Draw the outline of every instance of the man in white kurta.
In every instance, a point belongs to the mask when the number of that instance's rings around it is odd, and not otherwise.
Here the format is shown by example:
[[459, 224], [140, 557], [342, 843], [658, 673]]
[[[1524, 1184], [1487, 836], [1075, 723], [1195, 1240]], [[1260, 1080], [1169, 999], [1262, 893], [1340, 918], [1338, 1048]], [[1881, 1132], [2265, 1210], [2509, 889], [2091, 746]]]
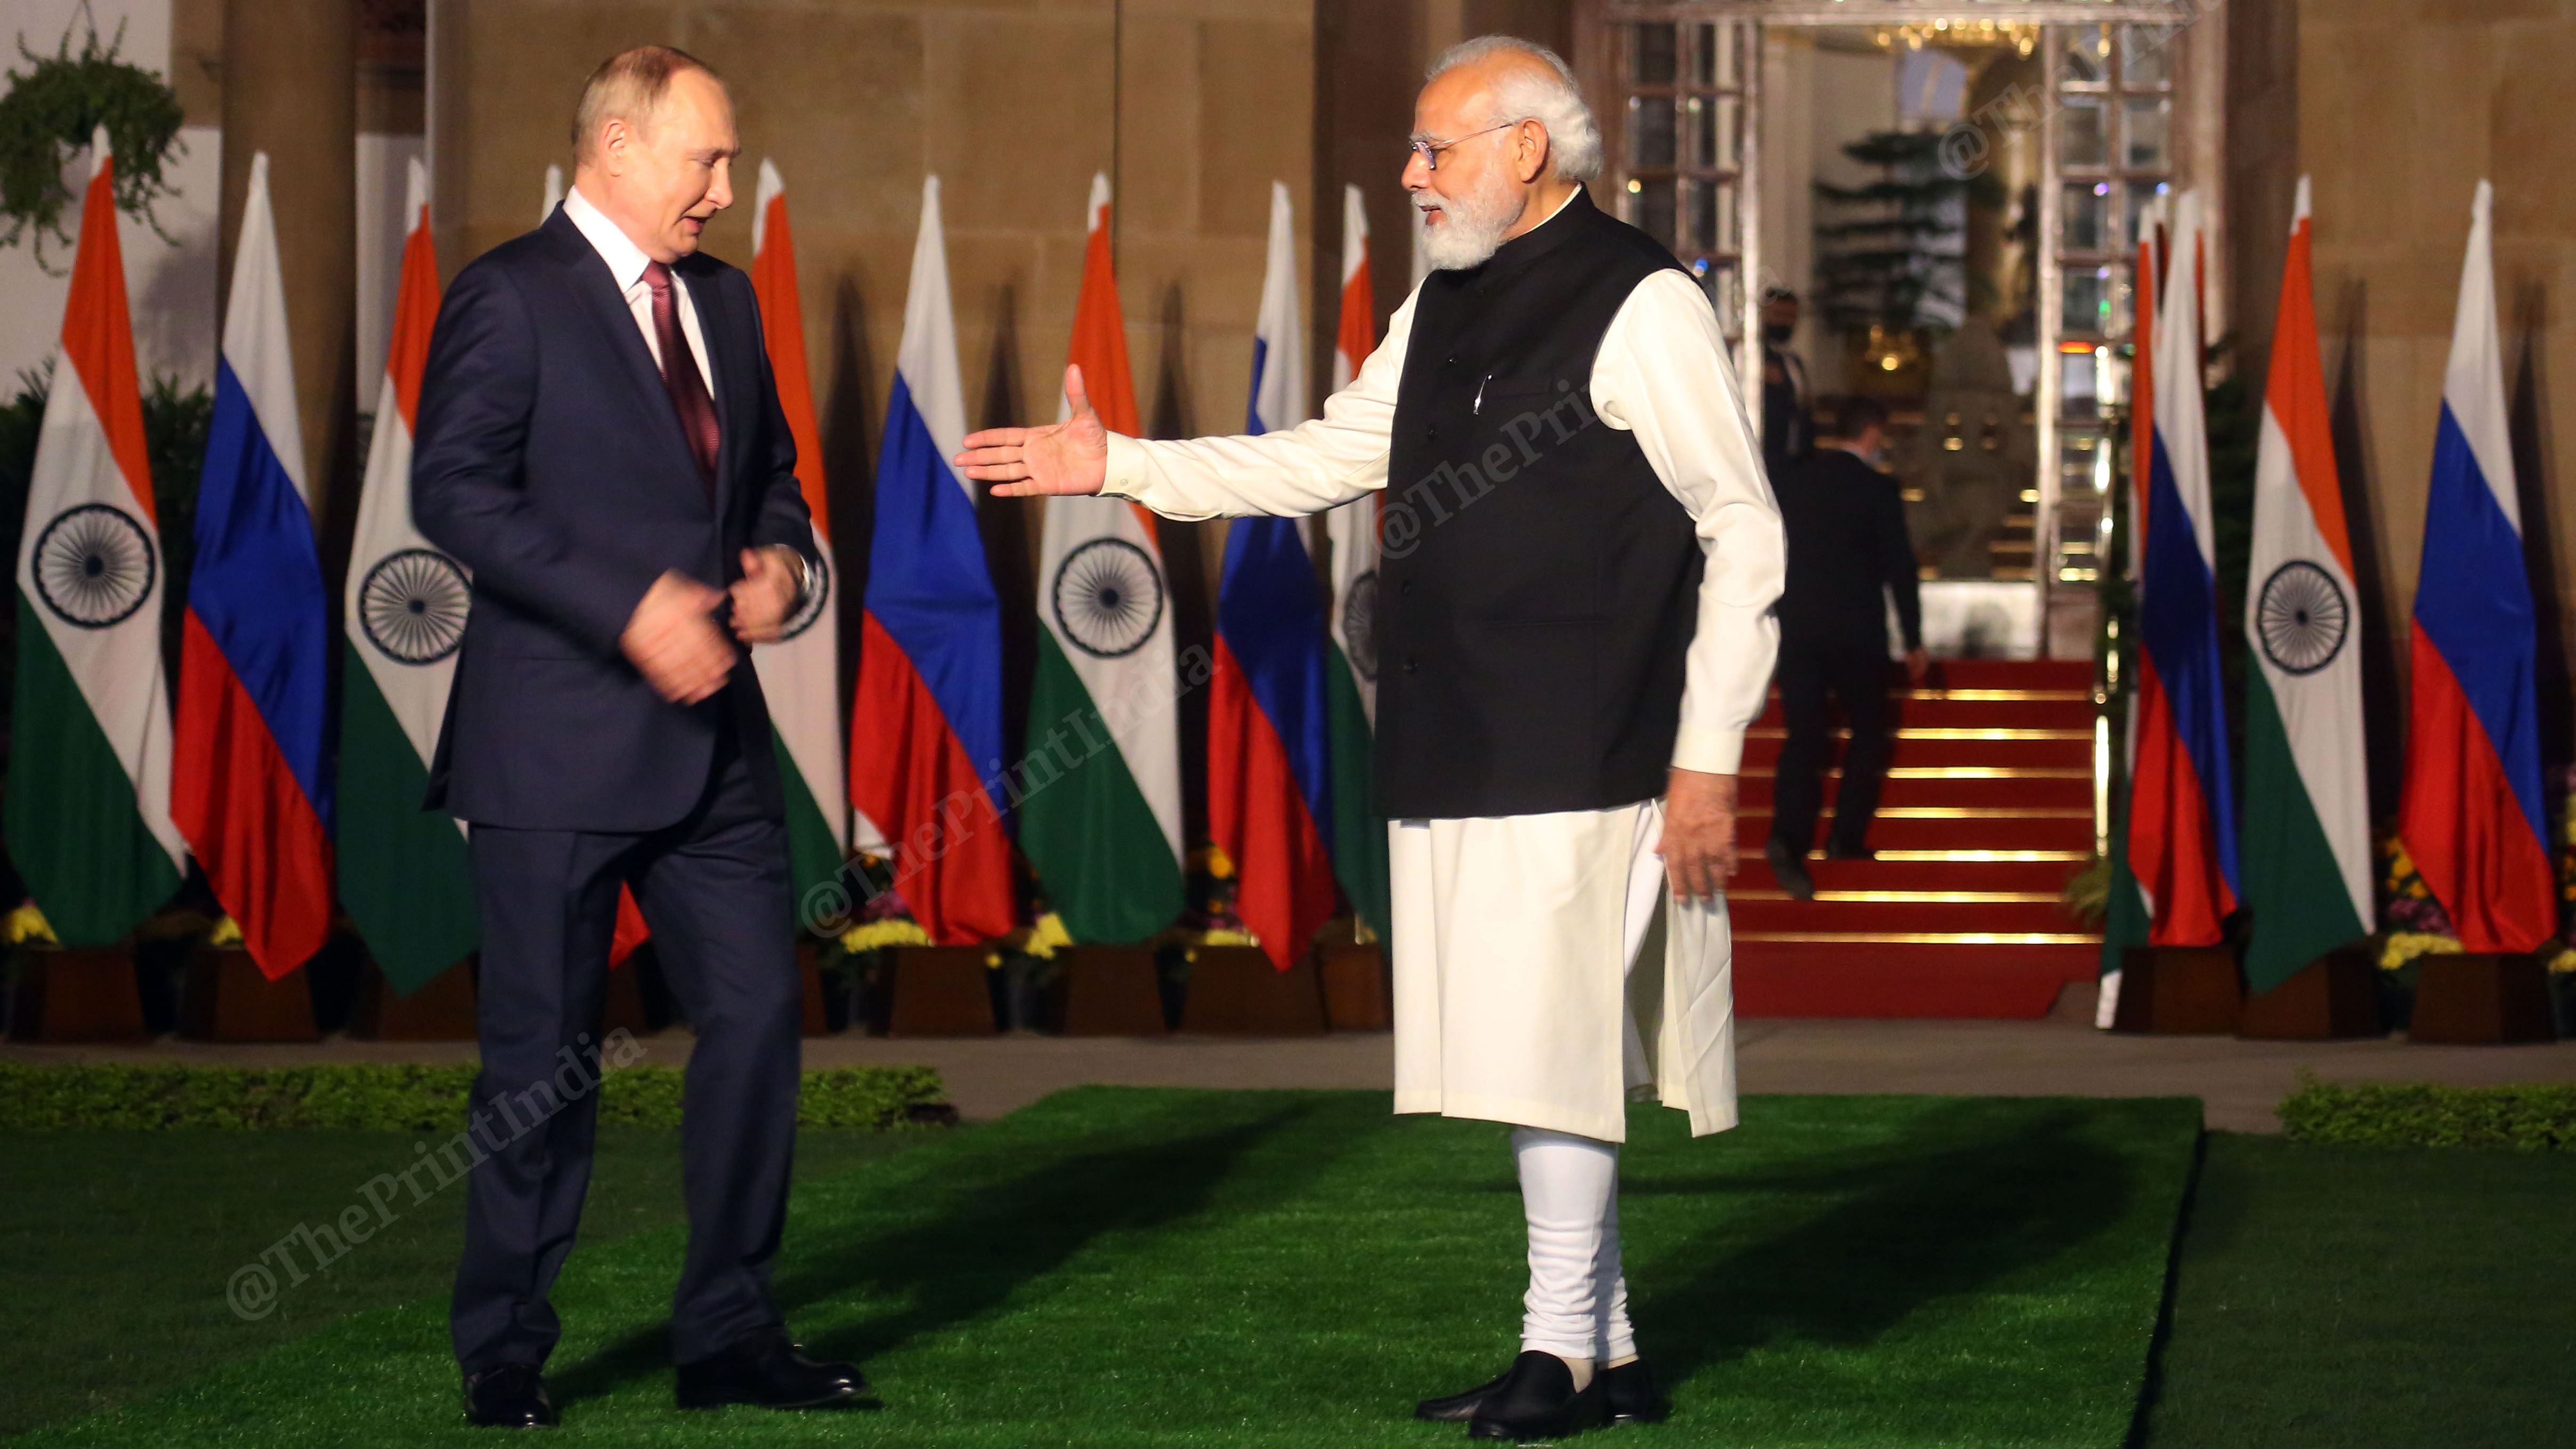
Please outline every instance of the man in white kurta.
[[[1734, 782], [1746, 729], [1761, 709], [1778, 641], [1771, 609], [1784, 577], [1780, 522], [1708, 294], [1657, 248], [1660, 264], [1598, 310], [1607, 318], [1581, 395], [1531, 387], [1506, 435], [1536, 461], [1545, 445], [1601, 424], [1630, 436], [1699, 570], [1671, 637], [1680, 703], [1656, 782], [1605, 808], [1397, 818], [1389, 823], [1396, 1038], [1395, 1109], [1511, 1123], [1530, 1230], [1531, 1278], [1519, 1360], [1502, 1379], [1420, 1407], [1422, 1417], [1467, 1420], [1478, 1438], [1562, 1434], [1608, 1418], [1657, 1418], [1663, 1401], [1636, 1355], [1618, 1257], [1614, 1167], [1632, 1092], [1687, 1111], [1696, 1135], [1736, 1122], [1725, 882], [1734, 865]], [[1435, 368], [1407, 370], [1428, 285], [1395, 312], [1385, 341], [1315, 422], [1261, 436], [1155, 443], [1102, 432], [1069, 374], [1073, 420], [1050, 429], [998, 429], [970, 438], [960, 465], [1004, 496], [1100, 491], [1178, 518], [1311, 514], [1389, 489], [1391, 462], [1419, 435]], [[1579, 184], [1598, 168], [1598, 135], [1561, 60], [1523, 42], [1487, 39], [1446, 55], [1423, 94], [1406, 185], [1425, 212], [1434, 264], [1461, 272], [1582, 256], [1627, 257], [1644, 239], [1593, 211]], [[1485, 455], [1491, 474], [1461, 486], [1452, 467], [1385, 493], [1384, 549], [1396, 560], [1475, 507], [1512, 482], [1516, 454]], [[1446, 329], [1475, 304], [1454, 286], [1442, 292]], [[1483, 418], [1497, 376], [1473, 379], [1472, 415]], [[1379, 637], [1380, 670], [1414, 668]], [[1534, 665], [1527, 691], [1556, 684]]]

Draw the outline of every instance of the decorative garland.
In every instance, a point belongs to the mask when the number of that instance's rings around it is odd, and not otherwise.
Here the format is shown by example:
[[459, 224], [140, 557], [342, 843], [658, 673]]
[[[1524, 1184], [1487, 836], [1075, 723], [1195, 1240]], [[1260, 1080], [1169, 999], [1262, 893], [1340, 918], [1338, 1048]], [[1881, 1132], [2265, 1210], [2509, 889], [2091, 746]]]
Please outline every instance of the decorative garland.
[[63, 225], [65, 208], [76, 208], [77, 198], [62, 178], [64, 151], [89, 145], [96, 128], [105, 126], [116, 157], [113, 191], [118, 210], [144, 220], [164, 241], [172, 241], [153, 215], [153, 201], [178, 194], [164, 179], [164, 164], [185, 150], [176, 137], [184, 118], [176, 93], [161, 77], [119, 58], [124, 27], [102, 45], [93, 17], [88, 19], [86, 41], [76, 56], [68, 29], [53, 56], [41, 56], [18, 43], [29, 70], [9, 72], [10, 88], [0, 99], [0, 220], [0, 246], [16, 245], [31, 232], [38, 263], [49, 272], [47, 238], [66, 248], [74, 241]]

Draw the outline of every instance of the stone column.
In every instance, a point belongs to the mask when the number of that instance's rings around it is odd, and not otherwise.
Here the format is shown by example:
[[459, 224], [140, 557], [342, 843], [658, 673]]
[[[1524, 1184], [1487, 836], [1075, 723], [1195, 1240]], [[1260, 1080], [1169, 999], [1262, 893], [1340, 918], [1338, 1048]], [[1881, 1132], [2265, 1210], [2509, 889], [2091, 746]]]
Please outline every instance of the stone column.
[[344, 474], [353, 475], [354, 399], [356, 48], [359, 6], [347, 0], [224, 0], [222, 111], [221, 293], [228, 299], [243, 202], [253, 154], [267, 152], [311, 503], [317, 527], [324, 529]]

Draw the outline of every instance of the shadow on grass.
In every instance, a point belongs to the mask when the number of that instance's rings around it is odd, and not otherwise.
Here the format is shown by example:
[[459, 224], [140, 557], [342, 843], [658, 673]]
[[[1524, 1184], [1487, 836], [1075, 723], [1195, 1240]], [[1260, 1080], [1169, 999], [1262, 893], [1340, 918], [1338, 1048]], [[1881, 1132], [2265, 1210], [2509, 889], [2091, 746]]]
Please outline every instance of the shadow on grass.
[[[1638, 1295], [1637, 1317], [1651, 1339], [1658, 1364], [1673, 1383], [1776, 1342], [1853, 1346], [1870, 1343], [1922, 1310], [1987, 1289], [1999, 1278], [2051, 1261], [2100, 1235], [2124, 1219], [2134, 1192], [2130, 1163], [2077, 1135], [2083, 1117], [2071, 1111], [1948, 1148], [1819, 1173], [1652, 1180], [1626, 1186], [1624, 1196], [1757, 1192], [1857, 1194], [1764, 1240], [1709, 1262], [1707, 1238], [1630, 1275]], [[1915, 1131], [1926, 1138], [1974, 1132], [1978, 1106], [1964, 1105], [1928, 1114]]]
[[[1024, 1285], [1048, 1275], [1107, 1234], [1163, 1228], [1199, 1213], [1252, 1147], [1307, 1113], [1305, 1107], [1280, 1107], [1231, 1126], [1135, 1141], [1133, 1137], [1171, 1128], [1150, 1122], [1130, 1131], [1127, 1145], [1084, 1153], [1034, 1141], [1016, 1161], [1037, 1163], [998, 1181], [977, 1173], [941, 1188], [938, 1203], [900, 1226], [817, 1251], [809, 1246], [772, 1288], [792, 1330], [799, 1309], [859, 1293], [901, 1305], [858, 1325], [807, 1340], [815, 1357], [869, 1360], [913, 1340], [972, 1320], [1001, 1305]], [[610, 1394], [626, 1383], [668, 1373], [668, 1323], [656, 1322], [598, 1350], [549, 1380], [558, 1403]]]

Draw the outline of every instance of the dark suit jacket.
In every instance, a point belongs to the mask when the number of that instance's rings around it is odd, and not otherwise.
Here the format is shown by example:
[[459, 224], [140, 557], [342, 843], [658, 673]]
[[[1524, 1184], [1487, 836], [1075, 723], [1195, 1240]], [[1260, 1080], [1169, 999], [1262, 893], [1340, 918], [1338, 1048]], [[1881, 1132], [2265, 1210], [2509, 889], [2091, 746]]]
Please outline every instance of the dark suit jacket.
[[1884, 589], [1892, 593], [1906, 648], [1920, 648], [1921, 632], [1917, 563], [1908, 535], [1900, 487], [1894, 479], [1841, 448], [1826, 448], [1791, 467], [1775, 484], [1787, 545], [1786, 581], [1778, 607], [1784, 640], [1855, 645], [1885, 641]]
[[514, 828], [644, 832], [679, 821], [703, 795], [728, 713], [768, 811], [784, 810], [764, 700], [748, 652], [741, 652], [728, 687], [693, 708], [664, 702], [621, 653], [618, 640], [639, 600], [666, 569], [721, 588], [738, 578], [743, 548], [785, 543], [814, 563], [811, 531], [747, 276], [703, 254], [676, 263], [702, 327], [721, 439], [712, 506], [646, 342], [602, 258], [560, 209], [537, 230], [496, 247], [463, 269], [444, 296], [427, 360], [414, 443], [411, 501], [419, 529], [473, 572], [472, 604], [426, 802], [470, 821]]

